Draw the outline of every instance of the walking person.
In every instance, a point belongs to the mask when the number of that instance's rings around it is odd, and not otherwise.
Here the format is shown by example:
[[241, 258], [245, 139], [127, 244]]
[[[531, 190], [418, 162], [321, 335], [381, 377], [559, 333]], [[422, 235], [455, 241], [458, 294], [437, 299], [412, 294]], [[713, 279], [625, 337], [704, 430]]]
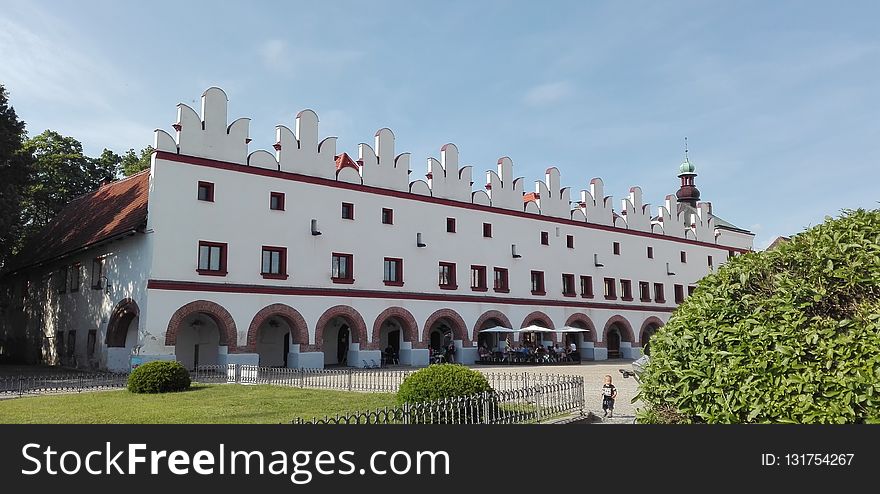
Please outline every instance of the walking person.
[[613, 414], [614, 402], [617, 396], [616, 388], [612, 383], [612, 375], [606, 375], [604, 379], [604, 384], [602, 388], [602, 399], [603, 417], [613, 418]]

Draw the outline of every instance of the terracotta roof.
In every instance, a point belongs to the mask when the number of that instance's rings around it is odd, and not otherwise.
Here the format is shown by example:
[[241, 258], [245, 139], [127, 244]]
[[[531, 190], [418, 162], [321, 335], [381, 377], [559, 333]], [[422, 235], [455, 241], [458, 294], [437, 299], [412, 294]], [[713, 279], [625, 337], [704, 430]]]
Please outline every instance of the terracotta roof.
[[339, 154], [335, 158], [336, 166], [336, 170], [338, 171], [345, 167], [349, 167], [355, 169], [353, 170], [359, 171], [360, 169], [353, 159], [346, 153]]
[[49, 224], [28, 240], [21, 253], [10, 261], [8, 271], [12, 272], [69, 254], [75, 251], [132, 231], [143, 227], [146, 223], [149, 185], [149, 170], [145, 170], [130, 177], [104, 185], [98, 189], [75, 199], [65, 206]]

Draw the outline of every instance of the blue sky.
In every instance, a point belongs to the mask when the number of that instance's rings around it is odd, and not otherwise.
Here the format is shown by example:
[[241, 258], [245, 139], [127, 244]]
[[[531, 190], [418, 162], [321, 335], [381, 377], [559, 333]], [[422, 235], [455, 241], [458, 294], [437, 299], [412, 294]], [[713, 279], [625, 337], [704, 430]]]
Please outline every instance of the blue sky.
[[81, 140], [87, 153], [97, 155], [104, 146], [119, 151], [151, 144], [153, 128], [171, 129], [178, 101], [197, 107], [202, 91], [213, 84], [225, 89], [230, 99], [229, 118], [251, 117], [251, 149], [271, 148], [276, 123], [292, 126], [296, 112], [309, 107], [319, 114], [322, 136], [339, 135], [339, 150], [356, 156], [358, 142], [371, 142], [376, 129], [387, 126], [395, 132], [398, 152], [412, 152], [413, 176], [420, 176], [428, 156], [439, 157], [439, 147], [450, 141], [460, 148], [462, 164], [474, 165], [477, 185], [501, 156], [510, 156], [530, 191], [548, 166], [559, 166], [564, 184], [578, 194], [594, 176], [602, 177], [616, 207], [632, 185], [641, 185], [646, 201], [655, 205], [677, 189], [683, 137], [687, 136], [703, 199], [712, 201], [717, 215], [757, 233], [756, 247], [761, 248], [778, 235], [792, 234], [844, 208], [877, 207], [880, 163], [880, 2], [472, 2], [164, 2], [4, 2], [0, 14], [0, 78], [32, 136], [48, 127]]

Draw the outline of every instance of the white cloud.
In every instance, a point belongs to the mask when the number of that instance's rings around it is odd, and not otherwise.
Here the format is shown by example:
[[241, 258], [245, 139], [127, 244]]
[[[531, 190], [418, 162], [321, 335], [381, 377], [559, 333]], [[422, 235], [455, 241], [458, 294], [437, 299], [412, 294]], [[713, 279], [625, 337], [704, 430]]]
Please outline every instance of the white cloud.
[[558, 81], [535, 86], [527, 91], [524, 97], [524, 102], [530, 106], [543, 106], [556, 103], [571, 97], [575, 92], [574, 87], [569, 81]]

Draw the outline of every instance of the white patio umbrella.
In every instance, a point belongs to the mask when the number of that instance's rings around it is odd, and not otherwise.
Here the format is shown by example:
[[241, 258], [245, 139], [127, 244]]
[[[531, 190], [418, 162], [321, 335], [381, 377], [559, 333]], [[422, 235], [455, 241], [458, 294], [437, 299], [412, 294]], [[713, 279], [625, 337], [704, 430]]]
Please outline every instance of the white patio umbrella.
[[573, 327], [569, 326], [564, 326], [564, 327], [556, 329], [555, 332], [560, 333], [578, 333], [587, 332], [591, 331], [589, 329]]
[[531, 332], [536, 333], [544, 333], [555, 332], [555, 330], [535, 325], [532, 325], [516, 330], [516, 332], [527, 333]]
[[500, 326], [492, 327], [480, 330], [481, 333], [507, 333], [516, 332], [517, 330]]

